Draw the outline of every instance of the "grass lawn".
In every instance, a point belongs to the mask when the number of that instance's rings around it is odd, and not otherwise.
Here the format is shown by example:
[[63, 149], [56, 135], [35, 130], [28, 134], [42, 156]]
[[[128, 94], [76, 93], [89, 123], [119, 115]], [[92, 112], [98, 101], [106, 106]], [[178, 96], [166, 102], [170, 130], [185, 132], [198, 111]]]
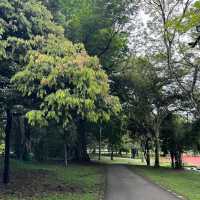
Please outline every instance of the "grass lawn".
[[[94, 164], [86, 165], [77, 165], [73, 164], [66, 168], [60, 165], [46, 164], [30, 164], [14, 161], [12, 161], [11, 165], [12, 167], [11, 182], [6, 188], [0, 182], [0, 200], [81, 200], [99, 200], [101, 191], [103, 187], [105, 180], [104, 169], [102, 166], [98, 166]], [[0, 169], [2, 169], [2, 165], [0, 161]], [[2, 170], [0, 170], [0, 176], [1, 174]]]
[[200, 175], [199, 173], [182, 170], [173, 170], [167, 167], [161, 167], [160, 169], [156, 169], [152, 167], [150, 168], [145, 167], [147, 166], [131, 166], [129, 167], [135, 171], [135, 172], [164, 187], [165, 188], [177, 193], [178, 194], [184, 197], [189, 200], [200, 200]]
[[138, 174], [161, 186], [174, 192], [188, 200], [200, 200], [200, 173], [196, 172], [189, 171], [183, 170], [174, 170], [169, 167], [169, 163], [162, 162], [162, 166], [160, 169], [156, 169], [152, 167], [149, 168], [145, 166], [145, 163], [141, 162], [141, 159], [116, 158], [112, 161], [107, 157], [103, 157], [101, 162], [103, 163], [110, 164], [124, 164], [126, 165], [132, 170]]
[[118, 157], [114, 157], [114, 160], [111, 160], [110, 157], [106, 156], [102, 156], [101, 159], [101, 161], [98, 160], [98, 157], [94, 157], [92, 158], [95, 162], [109, 165], [110, 164], [121, 164], [136, 165], [143, 165], [145, 164], [141, 162], [141, 159], [134, 159], [126, 158]]

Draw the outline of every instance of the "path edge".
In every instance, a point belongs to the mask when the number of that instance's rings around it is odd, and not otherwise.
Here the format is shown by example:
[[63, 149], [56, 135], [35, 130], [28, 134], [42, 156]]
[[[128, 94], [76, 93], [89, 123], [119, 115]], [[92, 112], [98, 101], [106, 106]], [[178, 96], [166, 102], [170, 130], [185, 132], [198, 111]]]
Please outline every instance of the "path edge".
[[99, 191], [99, 195], [98, 200], [104, 200], [105, 198], [107, 183], [107, 178], [108, 168], [105, 164], [104, 166], [103, 173], [103, 178], [101, 186]]
[[169, 193], [176, 197], [177, 198], [181, 200], [190, 200], [188, 199], [180, 194], [179, 194], [174, 191], [170, 190], [170, 189], [163, 186], [155, 182], [149, 178], [144, 175], [143, 175], [134, 170], [134, 169], [131, 169], [131, 167], [134, 168], [134, 165], [130, 166], [131, 165], [125, 165], [126, 168], [132, 172], [134, 171], [135, 174], [141, 177], [145, 180], [158, 187], [164, 191]]

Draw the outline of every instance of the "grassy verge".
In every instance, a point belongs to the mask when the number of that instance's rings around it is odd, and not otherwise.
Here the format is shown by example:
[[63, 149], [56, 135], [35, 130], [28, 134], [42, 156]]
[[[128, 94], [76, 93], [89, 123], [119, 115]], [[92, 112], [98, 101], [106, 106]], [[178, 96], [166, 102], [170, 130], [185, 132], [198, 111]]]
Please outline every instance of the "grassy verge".
[[112, 161], [107, 157], [102, 157], [102, 159], [101, 163], [110, 164], [123, 164], [127, 166], [132, 170], [138, 174], [163, 187], [176, 193], [181, 196], [185, 197], [185, 199], [192, 200], [200, 200], [200, 173], [190, 171], [182, 170], [174, 170], [170, 168], [170, 164], [165, 162], [161, 162], [162, 166], [160, 169], [156, 169], [153, 167], [147, 167], [146, 168], [145, 163], [141, 162], [141, 159], [116, 158]]
[[[11, 183], [5, 188], [0, 182], [0, 200], [80, 200], [99, 200], [99, 195], [101, 191], [105, 180], [103, 167], [92, 164], [90, 165], [71, 165], [67, 168], [58, 165], [36, 164], [29, 164], [20, 162], [12, 161], [12, 166]], [[0, 168], [2, 168], [2, 164], [0, 164]]]
[[161, 167], [160, 169], [156, 169], [152, 167], [148, 168], [144, 166], [130, 166], [130, 168], [140, 175], [141, 175], [158, 184], [169, 190], [173, 191], [189, 200], [199, 200], [200, 198], [200, 174], [198, 173], [182, 170], [173, 170], [167, 167]]

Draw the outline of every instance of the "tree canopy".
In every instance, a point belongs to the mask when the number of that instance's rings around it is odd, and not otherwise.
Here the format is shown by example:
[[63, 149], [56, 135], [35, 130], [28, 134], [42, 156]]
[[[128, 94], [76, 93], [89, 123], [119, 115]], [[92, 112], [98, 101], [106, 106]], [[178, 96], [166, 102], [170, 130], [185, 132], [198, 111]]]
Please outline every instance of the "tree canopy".
[[41, 102], [39, 106], [40, 110], [36, 111], [32, 111], [28, 113], [29, 120], [33, 125], [40, 121], [45, 124], [47, 119], [54, 120], [61, 123], [64, 127], [72, 120], [78, 117], [92, 121], [97, 122], [99, 119], [108, 121], [110, 117], [110, 113], [112, 112], [116, 113], [120, 111], [120, 104], [118, 98], [110, 95], [109, 90], [108, 78], [104, 71], [102, 70], [97, 58], [93, 57], [89, 57], [81, 44], [74, 45], [63, 37], [55, 37], [54, 35], [50, 35], [46, 38], [40, 37], [35, 38], [36, 42], [41, 47], [36, 50], [30, 51], [27, 56], [28, 63], [23, 71], [18, 72], [13, 78], [12, 80], [16, 85], [17, 89], [24, 95], [30, 96], [33, 95]]

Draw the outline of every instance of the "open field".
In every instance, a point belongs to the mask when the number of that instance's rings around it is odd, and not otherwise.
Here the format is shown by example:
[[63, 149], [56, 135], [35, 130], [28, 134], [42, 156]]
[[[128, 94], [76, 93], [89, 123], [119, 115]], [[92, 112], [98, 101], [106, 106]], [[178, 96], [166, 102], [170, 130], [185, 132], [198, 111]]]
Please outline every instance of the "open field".
[[0, 192], [0, 199], [3, 200], [68, 200], [99, 200], [99, 196], [103, 188], [104, 182], [104, 169], [100, 166], [92, 165], [70, 165], [67, 169], [63, 167], [58, 165], [46, 164], [25, 164], [20, 162], [12, 161], [11, 183], [6, 187], [0, 184], [1, 191]]

